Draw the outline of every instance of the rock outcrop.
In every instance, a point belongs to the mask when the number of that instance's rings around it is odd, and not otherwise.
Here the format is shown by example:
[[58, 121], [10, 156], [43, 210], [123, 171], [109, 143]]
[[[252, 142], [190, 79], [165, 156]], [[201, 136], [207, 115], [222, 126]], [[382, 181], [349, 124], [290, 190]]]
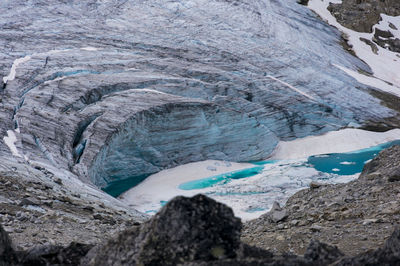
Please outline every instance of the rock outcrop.
[[339, 23], [344, 26], [359, 32], [373, 32], [373, 26], [378, 23], [381, 19], [381, 13], [386, 14], [392, 16], [400, 16], [400, 2], [396, 0], [383, 0], [385, 1], [377, 0], [346, 0], [339, 3], [330, 3], [328, 10], [334, 15]]
[[84, 183], [74, 176], [55, 168], [44, 169], [41, 165], [15, 161], [11, 158], [1, 158], [0, 163], [0, 222], [18, 248], [26, 250], [38, 245], [47, 244], [58, 247], [66, 247], [73, 242], [78, 242], [85, 245], [93, 245], [114, 234], [122, 229], [131, 227], [133, 224], [142, 222], [147, 219], [146, 215], [140, 213], [119, 201]]
[[382, 14], [393, 16], [400, 16], [400, 3], [395, 0], [388, 0], [384, 1], [376, 0], [367, 0], [363, 1], [355, 0], [350, 0], [339, 3], [330, 3], [328, 9], [341, 25], [356, 31], [373, 33], [372, 39], [360, 38], [366, 44], [370, 45], [373, 52], [377, 53], [377, 45], [378, 45], [393, 52], [400, 52], [400, 39], [394, 36], [391, 31], [397, 30], [396, 26], [389, 22], [388, 25], [376, 25], [383, 19]]
[[13, 248], [12, 243], [7, 233], [0, 224], [0, 265], [4, 266], [16, 264], [18, 260], [17, 261], [17, 256]]

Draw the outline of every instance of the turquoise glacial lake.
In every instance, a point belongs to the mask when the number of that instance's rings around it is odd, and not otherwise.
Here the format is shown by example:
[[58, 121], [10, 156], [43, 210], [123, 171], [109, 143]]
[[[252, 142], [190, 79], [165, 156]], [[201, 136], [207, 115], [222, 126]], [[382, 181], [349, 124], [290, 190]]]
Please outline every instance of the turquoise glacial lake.
[[[332, 174], [342, 175], [340, 176], [353, 175], [362, 172], [365, 163], [377, 156], [380, 151], [394, 145], [400, 145], [400, 140], [396, 140], [369, 148], [345, 153], [336, 153], [312, 156], [307, 159], [305, 166], [313, 168], [321, 172]], [[265, 166], [269, 164], [275, 164], [281, 162], [278, 160], [267, 160], [265, 161], [250, 162], [255, 166], [250, 168], [226, 173], [183, 183], [179, 185], [179, 189], [186, 190], [205, 189], [205, 188], [227, 184], [233, 180], [247, 178], [260, 174], [264, 171]], [[110, 183], [108, 187], [104, 188], [103, 190], [112, 196], [116, 197], [131, 188], [137, 185], [147, 177], [147, 175], [136, 177], [130, 179]], [[298, 167], [294, 163], [292, 167]], [[263, 174], [269, 175], [265, 171]]]
[[383, 150], [394, 145], [400, 145], [400, 140], [390, 142], [386, 143], [373, 147], [352, 152], [344, 153], [335, 153], [323, 155], [312, 156], [308, 158], [308, 163], [316, 169], [316, 170], [327, 173], [334, 173], [340, 175], [353, 175], [362, 172], [365, 163], [377, 156], [378, 153]]
[[[353, 175], [362, 172], [365, 163], [377, 156], [380, 151], [394, 145], [400, 145], [400, 140], [396, 140], [369, 148], [346, 153], [336, 153], [313, 156], [308, 158], [307, 163], [310, 166], [321, 172], [327, 173], [331, 173], [339, 175]], [[203, 189], [217, 185], [223, 185], [228, 183], [232, 180], [252, 177], [263, 172], [264, 166], [267, 164], [278, 163], [280, 160], [267, 160], [269, 161], [250, 162], [256, 165], [255, 167], [231, 172], [206, 178], [191, 181], [184, 183], [179, 186], [180, 189], [185, 190]]]

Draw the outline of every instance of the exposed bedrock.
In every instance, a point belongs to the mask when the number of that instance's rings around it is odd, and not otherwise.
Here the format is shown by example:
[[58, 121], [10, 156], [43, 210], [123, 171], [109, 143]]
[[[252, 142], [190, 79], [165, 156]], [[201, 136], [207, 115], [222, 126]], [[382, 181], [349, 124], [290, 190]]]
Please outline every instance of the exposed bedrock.
[[381, 13], [386, 14], [392, 16], [400, 16], [400, 2], [396, 0], [343, 0], [342, 3], [334, 4], [336, 3], [330, 3], [329, 10], [336, 18], [340, 24], [346, 27], [354, 30], [360, 32], [373, 32], [373, 26], [378, 23], [381, 19]]
[[[21, 156], [50, 163], [60, 168], [72, 171], [85, 180], [102, 187], [113, 181], [136, 177], [140, 179], [151, 173], [180, 164], [205, 159], [223, 159], [235, 161], [256, 160], [266, 158], [279, 140], [287, 140], [325, 132], [349, 126], [374, 124], [386, 128], [396, 127], [399, 119], [384, 120], [398, 116], [398, 110], [376, 98], [370, 93], [372, 89], [363, 86], [333, 65], [337, 64], [353, 70], [370, 71], [367, 65], [341, 49], [339, 32], [322, 22], [309, 10], [293, 1], [177, 1], [73, 1], [62, 3], [58, 1], [16, 1], [1, 1], [0, 34], [0, 72], [4, 78], [0, 91], [0, 136], [6, 136], [8, 130], [16, 130], [16, 147]], [[9, 155], [10, 151], [4, 142], [0, 142], [0, 153]]]

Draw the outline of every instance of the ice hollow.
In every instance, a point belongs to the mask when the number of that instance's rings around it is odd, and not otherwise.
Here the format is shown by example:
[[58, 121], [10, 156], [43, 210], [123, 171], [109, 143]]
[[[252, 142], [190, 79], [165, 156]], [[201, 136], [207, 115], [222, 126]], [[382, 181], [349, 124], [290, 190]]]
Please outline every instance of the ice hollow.
[[275, 135], [253, 118], [249, 118], [246, 114], [224, 108], [217, 105], [205, 102], [186, 102], [182, 103], [170, 103], [145, 110], [134, 115], [121, 125], [117, 132], [110, 137], [95, 158], [90, 168], [89, 172], [92, 182], [98, 186], [104, 187], [111, 182], [118, 180], [133, 179], [141, 179], [145, 176], [155, 173], [164, 169], [191, 162], [213, 159], [223, 160], [230, 159], [234, 161], [259, 160], [268, 156], [276, 145], [278, 140]]

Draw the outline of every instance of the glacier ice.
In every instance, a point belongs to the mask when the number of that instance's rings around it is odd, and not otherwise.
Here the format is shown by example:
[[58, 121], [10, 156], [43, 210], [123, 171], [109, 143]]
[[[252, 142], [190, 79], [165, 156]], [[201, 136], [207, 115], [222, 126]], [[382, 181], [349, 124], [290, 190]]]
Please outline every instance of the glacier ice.
[[[124, 2], [109, 0], [99, 2], [73, 1], [62, 3], [56, 0], [38, 1], [1, 1], [0, 74], [8, 80], [0, 88], [0, 130], [3, 137], [17, 126], [20, 132], [17, 136], [20, 153], [44, 162], [53, 161], [58, 167], [78, 174], [82, 180], [104, 187], [111, 183], [154, 173], [180, 164], [207, 159], [245, 161], [265, 159], [280, 140], [289, 140], [310, 135], [315, 135], [353, 125], [367, 126], [371, 122], [381, 122], [390, 128], [396, 126], [397, 120], [384, 120], [398, 116], [397, 111], [389, 108], [369, 92], [373, 91], [333, 65], [339, 65], [354, 71], [371, 71], [366, 64], [344, 51], [340, 45], [340, 33], [322, 21], [308, 9], [295, 1], [257, 0], [225, 1], [209, 0], [189, 1], [133, 0]], [[5, 143], [0, 142], [0, 155], [9, 155], [10, 151]]]

